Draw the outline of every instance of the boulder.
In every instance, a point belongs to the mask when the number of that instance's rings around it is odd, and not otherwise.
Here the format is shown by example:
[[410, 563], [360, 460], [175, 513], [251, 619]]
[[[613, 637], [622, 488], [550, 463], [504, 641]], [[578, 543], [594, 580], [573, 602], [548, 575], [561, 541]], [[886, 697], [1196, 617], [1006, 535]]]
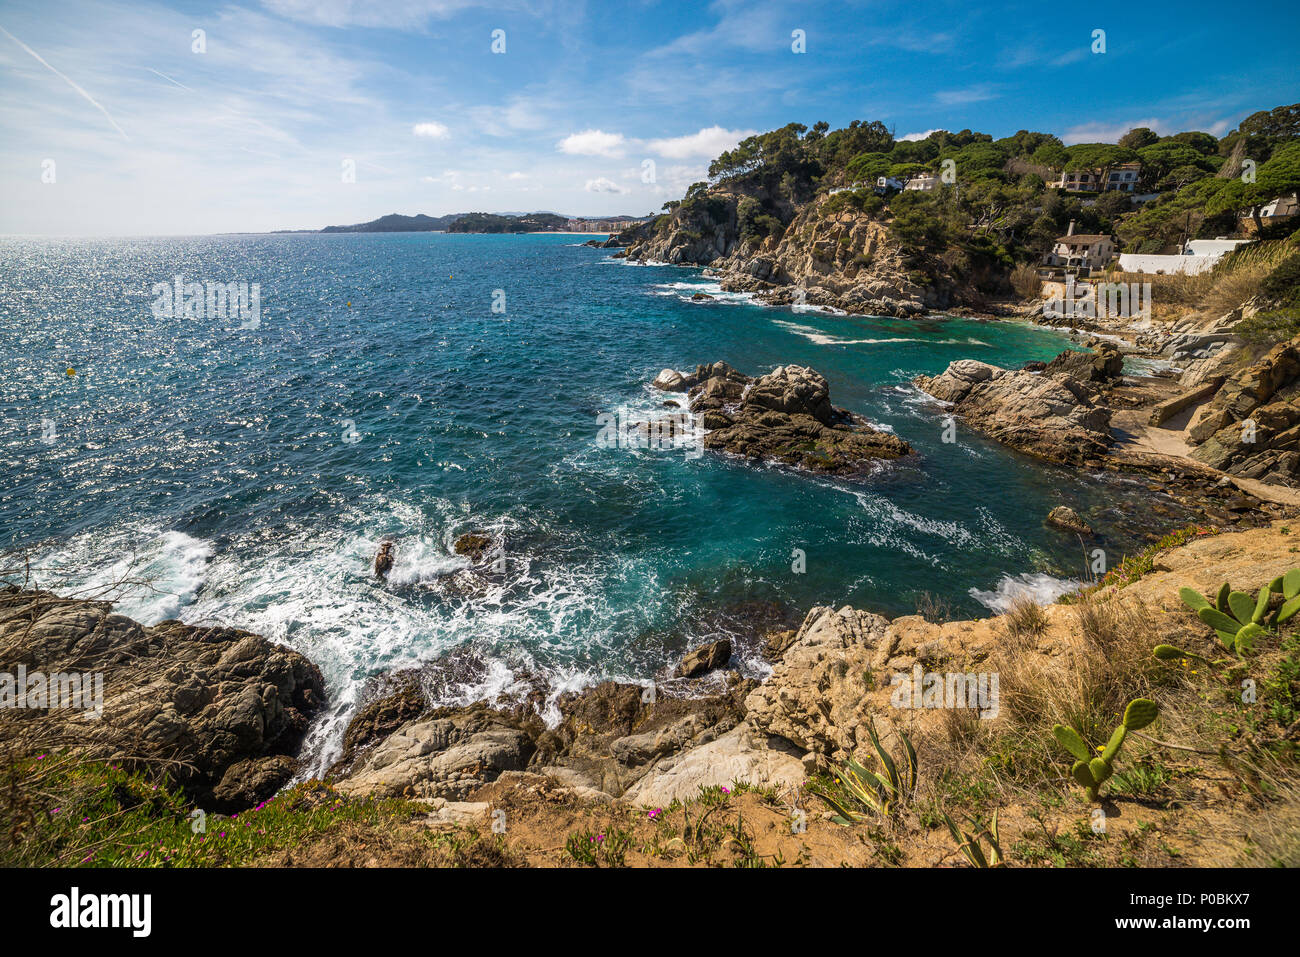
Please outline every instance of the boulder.
[[528, 731], [505, 714], [480, 705], [462, 709], [439, 709], [424, 718], [408, 722], [358, 758], [350, 775], [336, 782], [338, 789], [346, 794], [398, 797], [444, 798], [459, 801], [481, 785], [494, 780], [504, 771], [525, 769], [536, 748]]
[[1092, 529], [1084, 519], [1074, 510], [1067, 506], [1062, 505], [1052, 508], [1046, 519], [1047, 524], [1083, 535], [1092, 535]]
[[112, 603], [58, 597], [50, 593], [2, 586], [0, 590], [0, 672], [15, 673], [20, 665], [30, 672], [102, 674], [102, 713], [88, 719], [85, 711], [64, 709], [0, 711], [0, 734], [20, 750], [28, 743], [44, 751], [56, 741], [89, 758], [153, 765], [171, 764], [172, 775], [190, 798], [207, 810], [238, 811], [272, 796], [298, 769], [295, 759], [311, 717], [325, 705], [324, 681], [318, 669], [297, 651], [235, 628], [187, 626], [173, 619], [148, 627], [112, 611]]
[[724, 638], [694, 650], [685, 656], [675, 671], [676, 677], [692, 678], [723, 666], [729, 661], [732, 653], [731, 639]]
[[785, 742], [770, 739], [743, 724], [713, 741], [659, 762], [621, 797], [624, 802], [645, 807], [666, 807], [675, 800], [684, 801], [699, 795], [701, 787], [720, 786], [729, 787], [738, 781], [761, 787], [770, 787], [783, 790], [799, 788], [807, 775], [798, 751]]

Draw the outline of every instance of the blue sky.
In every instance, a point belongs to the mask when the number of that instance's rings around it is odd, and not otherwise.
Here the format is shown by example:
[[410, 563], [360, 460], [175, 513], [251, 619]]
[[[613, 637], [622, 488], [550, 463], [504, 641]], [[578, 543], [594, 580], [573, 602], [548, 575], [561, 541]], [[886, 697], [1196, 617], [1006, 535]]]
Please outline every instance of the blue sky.
[[[181, 234], [298, 228], [364, 221], [389, 212], [424, 213], [544, 209], [579, 215], [651, 212], [703, 175], [711, 157], [746, 134], [793, 122], [882, 120], [900, 136], [971, 127], [1000, 137], [1024, 128], [1055, 132], [1069, 142], [1113, 140], [1131, 126], [1224, 133], [1250, 112], [1300, 100], [1295, 37], [1300, 35], [1300, 4], [1100, 3], [1084, 5], [858, 2], [583, 2], [436, 0], [247, 0], [239, 3], [0, 0], [0, 234]], [[793, 52], [793, 31], [803, 30], [807, 52]], [[1105, 53], [1091, 51], [1097, 29], [1105, 30]], [[491, 52], [496, 30], [504, 31], [505, 53]], [[205, 52], [194, 52], [194, 30], [204, 30]], [[344, 182], [343, 161], [355, 163], [355, 182]]]

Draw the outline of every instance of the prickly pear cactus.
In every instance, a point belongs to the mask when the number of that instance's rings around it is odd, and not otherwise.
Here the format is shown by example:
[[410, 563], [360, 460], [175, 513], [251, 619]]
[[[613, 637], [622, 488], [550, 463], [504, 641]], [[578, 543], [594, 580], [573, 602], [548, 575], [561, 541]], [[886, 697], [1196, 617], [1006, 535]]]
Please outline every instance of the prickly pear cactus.
[[1093, 756], [1082, 736], [1072, 728], [1059, 724], [1053, 726], [1053, 733], [1057, 740], [1076, 760], [1071, 769], [1071, 775], [1085, 790], [1088, 801], [1098, 801], [1100, 788], [1114, 774], [1114, 763], [1129, 733], [1146, 727], [1157, 719], [1159, 712], [1158, 705], [1149, 699], [1137, 698], [1130, 702], [1125, 710], [1122, 722], [1113, 731], [1107, 744], [1098, 756]]

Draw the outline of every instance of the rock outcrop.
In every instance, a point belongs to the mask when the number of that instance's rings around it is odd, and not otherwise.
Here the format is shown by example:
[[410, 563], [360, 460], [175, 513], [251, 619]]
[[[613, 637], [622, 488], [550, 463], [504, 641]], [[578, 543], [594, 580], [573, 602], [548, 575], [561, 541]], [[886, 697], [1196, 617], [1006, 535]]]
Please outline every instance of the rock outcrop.
[[872, 461], [898, 458], [911, 453], [911, 446], [894, 435], [874, 428], [862, 417], [831, 405], [827, 380], [819, 373], [806, 367], [784, 366], [757, 378], [741, 374], [722, 361], [686, 373], [663, 369], [653, 384], [666, 391], [688, 391], [690, 411], [703, 415], [704, 446], [753, 459], [768, 459], [821, 472], [843, 475], [866, 471]]
[[952, 404], [954, 413], [972, 427], [1020, 451], [1057, 463], [1081, 464], [1100, 459], [1110, 446], [1110, 410], [1095, 402], [1088, 389], [1067, 374], [1004, 369], [970, 359], [953, 361], [944, 373], [936, 376], [919, 376], [914, 384], [939, 400]]
[[1191, 454], [1194, 459], [1231, 474], [1272, 484], [1293, 486], [1300, 482], [1300, 336], [1288, 342], [1277, 345], [1258, 361], [1228, 377], [1198, 421], [1188, 431], [1189, 439], [1198, 446]]
[[[958, 281], [945, 261], [906, 249], [891, 236], [887, 223], [823, 193], [796, 207], [760, 187], [743, 193], [718, 188], [683, 202], [675, 212], [631, 229], [620, 238], [627, 244], [626, 256], [633, 260], [709, 267], [725, 290], [751, 292], [762, 301], [775, 305], [804, 304], [825, 306], [851, 313], [907, 318], [960, 303], [983, 307], [983, 298], [969, 284]], [[780, 218], [768, 217], [780, 227], [762, 236], [742, 234], [739, 209], [749, 199], [781, 212]]]
[[200, 806], [215, 810], [239, 810], [272, 796], [296, 772], [295, 756], [311, 716], [326, 703], [321, 672], [301, 654], [254, 634], [232, 628], [188, 626], [174, 620], [147, 627], [112, 611], [111, 602], [78, 600], [4, 585], [0, 590], [0, 673], [15, 674], [20, 666], [31, 673], [102, 675], [102, 715], [88, 719], [83, 711], [49, 708], [4, 710], [5, 736], [20, 747], [25, 739], [42, 748], [64, 747], [103, 760], [169, 765], [174, 778]]
[[726, 665], [732, 655], [732, 645], [730, 639], [724, 638], [695, 649], [686, 655], [675, 671], [677, 677], [692, 678]]

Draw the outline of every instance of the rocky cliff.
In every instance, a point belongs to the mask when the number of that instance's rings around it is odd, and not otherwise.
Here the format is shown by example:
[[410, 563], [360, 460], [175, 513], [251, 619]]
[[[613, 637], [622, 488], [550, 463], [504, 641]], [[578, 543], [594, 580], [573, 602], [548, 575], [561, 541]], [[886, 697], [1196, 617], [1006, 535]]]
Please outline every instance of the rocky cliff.
[[628, 259], [710, 267], [728, 291], [746, 291], [773, 305], [797, 302], [831, 307], [856, 314], [910, 317], [959, 304], [982, 305], [985, 300], [968, 285], [957, 280], [944, 261], [906, 249], [891, 237], [887, 220], [878, 219], [849, 205], [834, 202], [825, 194], [790, 210], [788, 224], [769, 216], [764, 222], [771, 231], [765, 235], [743, 232], [738, 210], [745, 195], [719, 190], [685, 202], [675, 212], [623, 234]]

